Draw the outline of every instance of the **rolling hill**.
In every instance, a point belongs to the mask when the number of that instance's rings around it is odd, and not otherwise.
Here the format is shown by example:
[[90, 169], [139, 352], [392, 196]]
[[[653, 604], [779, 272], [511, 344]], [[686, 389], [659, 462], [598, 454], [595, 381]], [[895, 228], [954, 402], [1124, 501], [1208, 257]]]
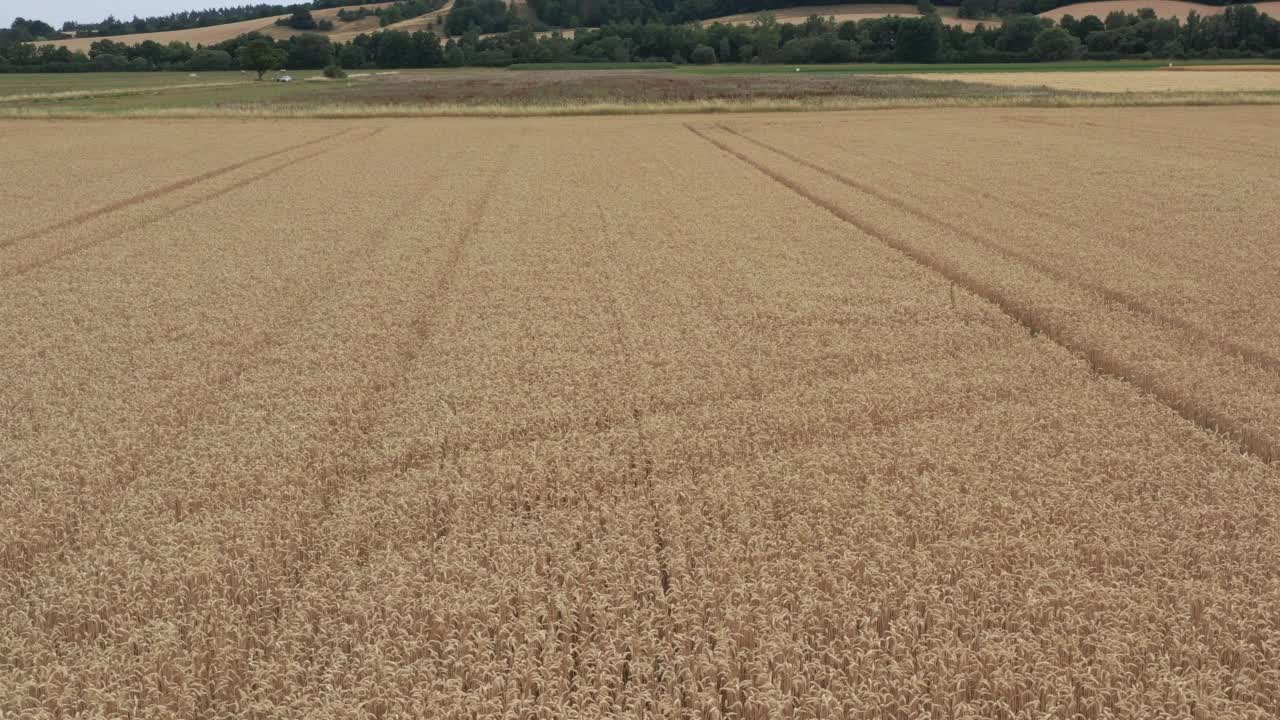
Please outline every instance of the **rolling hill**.
[[[1068, 14], [1078, 18], [1093, 15], [1104, 19], [1110, 13], [1118, 11], [1133, 13], [1146, 8], [1154, 10], [1157, 16], [1163, 18], [1179, 17], [1184, 18], [1193, 10], [1202, 16], [1216, 15], [1224, 12], [1226, 6], [1217, 6], [1179, 0], [1100, 0], [1093, 2], [1088, 2], [1064, 6], [1039, 14], [1044, 18], [1058, 20]], [[1274, 17], [1280, 17], [1280, 1], [1270, 0], [1265, 2], [1251, 3], [1261, 11]]]
[[[1192, 10], [1203, 16], [1222, 14], [1226, 7], [1177, 0], [1100, 0], [1063, 6], [1038, 15], [1056, 21], [1068, 14], [1078, 18], [1093, 15], [1104, 19], [1108, 14], [1118, 11], [1133, 13], [1144, 8], [1151, 8], [1161, 18], [1186, 17]], [[906, 17], [921, 15], [914, 4], [842, 4], [838, 5], [809, 5], [771, 10], [779, 23], [803, 23], [808, 16], [815, 15], [825, 18], [834, 17], [837, 21], [874, 19], [894, 15]], [[991, 18], [984, 21], [957, 17], [955, 7], [938, 7], [937, 11], [945, 24], [971, 29], [984, 22], [988, 25], [1002, 23], [1001, 18]], [[758, 11], [708, 19], [703, 24], [718, 22], [729, 24], [750, 23], [759, 15]], [[1252, 4], [1261, 11], [1275, 17], [1280, 17], [1280, 0], [1270, 0]]]
[[[185, 42], [194, 46], [216, 44], [250, 32], [261, 32], [276, 38], [285, 38], [302, 32], [274, 24], [281, 15], [259, 19], [193, 29], [115, 36], [104, 39], [130, 44], [152, 40], [160, 43]], [[1193, 11], [1205, 16], [1221, 14], [1225, 7], [1178, 0], [1098, 0], [1064, 6], [1042, 13], [1040, 17], [1056, 21], [1069, 14], [1079, 18], [1091, 15], [1104, 18], [1111, 12], [1122, 11], [1131, 13], [1150, 7], [1160, 18], [1185, 17]], [[903, 3], [876, 4], [805, 5], [771, 10], [779, 23], [800, 24], [810, 16], [833, 17], [838, 21], [856, 21], [896, 15], [907, 17], [920, 15], [916, 5]], [[323, 33], [335, 42], [348, 42], [360, 34], [386, 30], [418, 31], [433, 30], [444, 37], [443, 21], [455, 3], [451, 0], [438, 10], [384, 27], [379, 26], [377, 16], [344, 23], [337, 18], [339, 7], [313, 11], [316, 20], [327, 19], [335, 23], [334, 30]], [[956, 7], [938, 7], [937, 12], [945, 24], [972, 29], [981, 23], [998, 24], [1002, 19], [993, 18], [983, 21], [958, 17]], [[703, 23], [743, 24], [752, 22], [760, 13], [752, 12], [706, 19]], [[45, 43], [87, 52], [92, 43], [102, 38], [77, 38]], [[1263, 12], [1280, 18], [1280, 0], [1269, 0], [1252, 4]], [[387, 7], [393, 2], [376, 2], [344, 9]], [[523, 0], [516, 0], [521, 12], [526, 15], [531, 11]], [[561, 30], [571, 37], [573, 30]]]
[[[174, 42], [184, 42], [194, 46], [216, 44], [250, 32], [261, 32], [277, 38], [283, 38], [303, 32], [291, 28], [275, 25], [275, 21], [288, 15], [280, 15], [239, 22], [190, 29], [104, 37], [88, 37], [38, 43], [44, 45], [64, 46], [73, 50], [88, 51], [93, 42], [104, 39], [127, 44], [134, 45], [150, 40], [163, 44]], [[376, 8], [390, 6], [394, 2], [376, 2], [363, 5], [315, 10], [312, 14], [316, 20], [328, 19], [334, 23], [336, 29], [326, 34], [334, 38], [348, 40], [361, 32], [372, 32], [378, 29], [378, 18], [372, 17], [348, 23], [337, 20], [339, 10], [354, 10], [360, 7]]]

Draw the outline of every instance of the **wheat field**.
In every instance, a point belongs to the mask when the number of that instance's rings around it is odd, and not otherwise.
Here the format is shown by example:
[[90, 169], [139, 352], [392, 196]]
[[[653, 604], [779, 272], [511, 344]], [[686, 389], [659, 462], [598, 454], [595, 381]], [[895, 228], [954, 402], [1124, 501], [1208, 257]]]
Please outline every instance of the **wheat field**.
[[829, 114], [496, 119], [0, 121], [0, 168], [23, 182], [0, 185], [0, 477], [0, 716], [208, 718], [1276, 718], [1280, 708], [1280, 381], [1274, 177], [1280, 112], [1259, 108], [893, 110]]

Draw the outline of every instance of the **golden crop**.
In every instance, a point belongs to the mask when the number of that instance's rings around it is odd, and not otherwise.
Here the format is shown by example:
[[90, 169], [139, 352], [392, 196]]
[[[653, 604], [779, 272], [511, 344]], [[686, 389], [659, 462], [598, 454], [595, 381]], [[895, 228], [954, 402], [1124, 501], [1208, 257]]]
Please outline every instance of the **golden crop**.
[[1280, 119], [1273, 108], [991, 109], [726, 117], [0, 122], [5, 216], [0, 245], [0, 717], [245, 718], [1271, 718], [1280, 712], [1280, 395], [1271, 201], [1267, 194]]

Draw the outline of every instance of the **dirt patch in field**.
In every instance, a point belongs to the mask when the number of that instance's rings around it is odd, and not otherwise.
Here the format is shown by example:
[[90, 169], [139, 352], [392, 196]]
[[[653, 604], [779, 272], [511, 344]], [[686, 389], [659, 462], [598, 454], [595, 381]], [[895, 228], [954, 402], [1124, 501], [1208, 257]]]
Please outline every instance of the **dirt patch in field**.
[[478, 104], [578, 103], [595, 101], [648, 102], [766, 99], [794, 99], [848, 97], [879, 99], [889, 98], [976, 97], [1011, 93], [1048, 95], [1051, 91], [1040, 89], [1017, 89], [946, 79], [846, 74], [779, 74], [699, 75], [660, 71], [578, 70], [570, 71], [521, 72], [465, 71], [442, 73], [418, 73], [368, 78], [360, 82], [311, 97], [308, 103], [401, 104], [447, 103]]

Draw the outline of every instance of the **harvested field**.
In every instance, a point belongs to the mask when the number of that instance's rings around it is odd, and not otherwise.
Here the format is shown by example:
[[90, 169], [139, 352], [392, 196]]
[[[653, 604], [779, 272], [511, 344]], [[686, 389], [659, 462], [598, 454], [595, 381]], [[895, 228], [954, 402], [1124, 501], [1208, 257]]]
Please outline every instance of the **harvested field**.
[[[443, 29], [443, 24], [454, 4], [454, 0], [449, 0], [437, 10], [389, 25], [385, 28], [378, 27], [375, 20], [374, 30], [395, 30], [409, 32], [414, 32], [430, 30], [442, 37], [446, 35]], [[329, 34], [330, 39], [335, 42], [349, 42], [363, 32], [370, 32], [361, 28], [346, 26], [337, 28], [334, 32]]]
[[1275, 335], [1280, 267], [1267, 188], [1280, 142], [1278, 108], [982, 109], [714, 117], [300, 121], [0, 121], [0, 167], [24, 177], [0, 242], [0, 647], [0, 717], [154, 717], [1263, 718], [1280, 716], [1280, 342]]
[[173, 42], [185, 42], [194, 46], [216, 44], [250, 32], [264, 30], [273, 25], [276, 16], [233, 23], [229, 23], [200, 28], [114, 36], [106, 38], [92, 37], [76, 38], [36, 43], [40, 45], [51, 45], [69, 48], [74, 51], [88, 52], [92, 44], [99, 40], [106, 39], [131, 45], [135, 45], [150, 40], [162, 44]]
[[[1041, 87], [1060, 91], [1098, 93], [1191, 93], [1195, 92], [1214, 93], [1280, 93], [1280, 72], [1269, 72], [1274, 66], [1250, 66], [1242, 68], [1231, 66], [1205, 66], [1135, 71], [1077, 72], [1065, 71], [1001, 73], [997, 72], [933, 73], [912, 76], [922, 79], [970, 82], [992, 86], [1015, 87]], [[1173, 72], [1169, 70], [1188, 70], [1188, 72]]]
[[[289, 28], [275, 26], [275, 20], [288, 15], [281, 15], [258, 19], [191, 29], [113, 36], [105, 38], [90, 37], [37, 43], [43, 45], [65, 46], [73, 50], [88, 52], [93, 42], [104, 39], [131, 45], [139, 44], [149, 40], [164, 44], [172, 42], [183, 42], [195, 46], [217, 44], [250, 32], [262, 32], [278, 38], [288, 37], [299, 32]], [[327, 19], [335, 22], [335, 30], [331, 33], [321, 33], [337, 39], [348, 40], [361, 32], [367, 32], [378, 29], [376, 18], [371, 25], [364, 20], [353, 23], [343, 23], [337, 20], [337, 14], [341, 9], [354, 10], [360, 7], [378, 8], [393, 4], [394, 0], [340, 8], [329, 8], [317, 10], [312, 13], [316, 20]]]

